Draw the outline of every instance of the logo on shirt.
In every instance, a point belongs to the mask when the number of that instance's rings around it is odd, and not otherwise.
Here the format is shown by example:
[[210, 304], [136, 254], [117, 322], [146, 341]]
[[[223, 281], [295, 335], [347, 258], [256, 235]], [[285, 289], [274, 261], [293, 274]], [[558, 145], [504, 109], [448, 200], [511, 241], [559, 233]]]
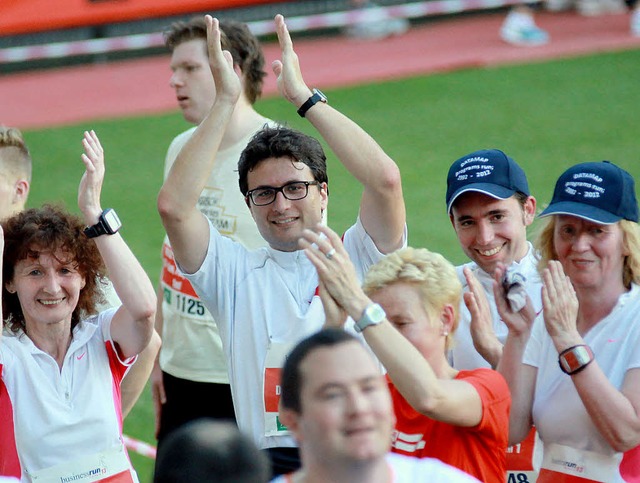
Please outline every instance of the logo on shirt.
[[404, 433], [398, 430], [394, 431], [392, 446], [397, 449], [409, 453], [413, 453], [423, 449], [427, 443], [423, 440], [424, 434], [421, 433], [411, 434]]

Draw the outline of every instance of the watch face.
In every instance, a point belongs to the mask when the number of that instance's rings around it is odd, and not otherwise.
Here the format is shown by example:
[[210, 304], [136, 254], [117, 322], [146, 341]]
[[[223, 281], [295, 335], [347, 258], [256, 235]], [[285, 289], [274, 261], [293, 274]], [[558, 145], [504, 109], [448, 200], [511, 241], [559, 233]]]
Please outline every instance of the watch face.
[[108, 229], [112, 234], [118, 231], [122, 225], [120, 220], [114, 209], [109, 209], [104, 211], [103, 218]]
[[380, 323], [384, 319], [386, 315], [384, 311], [381, 306], [377, 304], [373, 304], [366, 308], [366, 315], [368, 319], [372, 322], [376, 324]]

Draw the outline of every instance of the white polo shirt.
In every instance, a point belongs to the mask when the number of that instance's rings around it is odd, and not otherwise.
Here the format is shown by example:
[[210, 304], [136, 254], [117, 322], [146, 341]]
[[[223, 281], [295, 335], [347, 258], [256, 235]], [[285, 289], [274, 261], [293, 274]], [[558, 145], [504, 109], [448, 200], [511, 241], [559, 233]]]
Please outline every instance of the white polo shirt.
[[[244, 432], [251, 435], [260, 448], [297, 446], [292, 437], [284, 432], [277, 418], [279, 373], [284, 357], [294, 344], [322, 328], [325, 317], [321, 301], [316, 292], [318, 285], [317, 272], [303, 251], [285, 252], [266, 247], [251, 252], [240, 244], [220, 235], [210, 222], [210, 239], [206, 257], [197, 273], [186, 276], [192, 283], [198, 294], [217, 322], [228, 364], [233, 400], [239, 427]], [[360, 281], [369, 267], [384, 257], [379, 251], [359, 220], [343, 236], [344, 246], [355, 266]]]
[[[122, 447], [122, 419], [120, 399], [120, 382], [136, 358], [120, 361], [110, 335], [110, 324], [116, 309], [112, 308], [81, 322], [73, 330], [73, 337], [61, 369], [51, 356], [37, 348], [24, 333], [14, 334], [5, 329], [0, 345], [0, 418], [3, 434], [0, 438], [0, 468], [16, 468], [15, 454], [17, 450], [23, 481], [31, 481], [30, 474], [65, 463], [76, 461], [103, 451]], [[132, 481], [138, 481], [132, 469]]]
[[[602, 469], [607, 463], [611, 468], [603, 481], [616, 482], [623, 481], [618, 469], [622, 454], [615, 451], [597, 429], [586, 409], [573, 383], [572, 378], [561, 371], [558, 362], [558, 352], [548, 334], [541, 314], [536, 320], [522, 362], [537, 368], [536, 382], [532, 412], [533, 420], [544, 444], [545, 460], [549, 457], [547, 452], [553, 450], [553, 444], [565, 446], [579, 451], [581, 464], [588, 470], [591, 457], [596, 459], [593, 465]], [[630, 291], [621, 295], [612, 311], [583, 336], [585, 342], [593, 350], [596, 362], [613, 387], [620, 390], [628, 370], [640, 368], [640, 286], [633, 284]]]

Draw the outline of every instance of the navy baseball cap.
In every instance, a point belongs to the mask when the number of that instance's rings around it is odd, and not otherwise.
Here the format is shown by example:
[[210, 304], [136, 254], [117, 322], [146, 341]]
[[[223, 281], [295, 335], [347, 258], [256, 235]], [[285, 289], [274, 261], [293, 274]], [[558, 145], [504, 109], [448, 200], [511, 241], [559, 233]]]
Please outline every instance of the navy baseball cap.
[[494, 149], [476, 151], [464, 156], [453, 163], [448, 172], [446, 198], [447, 212], [451, 213], [452, 205], [459, 196], [469, 191], [479, 192], [496, 199], [508, 199], [517, 192], [521, 192], [528, 196], [530, 195], [527, 179], [523, 170], [513, 159], [500, 150]]
[[567, 170], [561, 175], [556, 183], [552, 200], [548, 207], [538, 216], [542, 217], [561, 214], [575, 216], [601, 224], [612, 224], [624, 219], [635, 222], [639, 221], [639, 213], [635, 190], [634, 179], [628, 172], [608, 161], [577, 164]]

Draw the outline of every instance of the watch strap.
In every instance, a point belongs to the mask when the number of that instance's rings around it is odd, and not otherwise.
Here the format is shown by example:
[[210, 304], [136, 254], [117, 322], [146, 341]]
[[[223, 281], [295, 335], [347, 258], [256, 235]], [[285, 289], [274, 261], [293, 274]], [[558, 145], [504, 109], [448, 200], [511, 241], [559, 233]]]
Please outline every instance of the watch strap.
[[585, 344], [579, 344], [581, 345], [576, 345], [562, 351], [559, 355], [558, 361], [561, 369], [565, 374], [572, 375], [579, 373], [587, 367], [595, 358], [593, 352], [589, 346]]
[[[110, 208], [106, 208], [100, 215], [97, 223], [91, 226], [86, 227], [83, 231], [87, 238], [95, 238], [104, 235], [111, 235], [117, 233], [121, 226], [121, 224], [114, 210]], [[117, 226], [111, 227], [105, 216], [105, 214], [113, 215], [117, 221]]]
[[104, 224], [102, 223], [102, 219], [99, 219], [98, 223], [91, 226], [89, 226], [84, 229], [84, 233], [87, 238], [95, 238], [107, 234]]
[[319, 102], [327, 102], [327, 98], [322, 92], [317, 89], [313, 89], [312, 94], [300, 107], [297, 111], [300, 116], [304, 118], [306, 116], [306, 112], [312, 107]]

